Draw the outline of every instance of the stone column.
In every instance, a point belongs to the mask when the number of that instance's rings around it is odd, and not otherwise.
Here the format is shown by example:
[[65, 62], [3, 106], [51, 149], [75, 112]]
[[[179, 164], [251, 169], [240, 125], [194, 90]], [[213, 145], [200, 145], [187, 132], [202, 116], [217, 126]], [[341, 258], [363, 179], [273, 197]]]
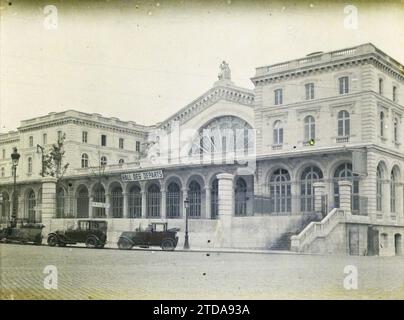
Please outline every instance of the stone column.
[[160, 207], [161, 219], [166, 219], [166, 191], [165, 189], [161, 189], [161, 205]]
[[319, 212], [323, 213], [325, 215], [329, 213], [327, 212], [322, 212], [323, 206], [323, 198], [325, 194], [325, 183], [323, 182], [315, 182], [313, 183], [314, 195], [314, 208], [315, 212]]
[[217, 175], [218, 183], [218, 194], [219, 222], [221, 227], [221, 231], [222, 235], [220, 235], [221, 243], [216, 245], [224, 247], [230, 247], [232, 242], [231, 241], [231, 230], [235, 204], [234, 201], [234, 175], [226, 173], [222, 173]]
[[209, 187], [205, 187], [205, 216], [203, 218], [207, 219], [211, 219], [211, 188]]
[[93, 218], [94, 215], [93, 210], [93, 205], [92, 207], [93, 201], [94, 199], [92, 194], [89, 194], [89, 217], [90, 219]]
[[113, 218], [113, 215], [111, 205], [111, 195], [110, 193], [106, 193], [105, 196], [105, 203], [106, 207], [105, 210], [105, 214], [107, 218]]
[[142, 210], [141, 215], [142, 219], [146, 219], [147, 217], [147, 201], [146, 192], [142, 189], [141, 193], [142, 199]]
[[[377, 159], [376, 153], [372, 151], [367, 151], [367, 175], [361, 177], [360, 184], [360, 195], [366, 198], [368, 215], [374, 220], [375, 220], [377, 216], [376, 203], [376, 194], [377, 176], [376, 178], [377, 164], [378, 164]], [[382, 197], [385, 198], [385, 195]]]
[[42, 179], [42, 223], [45, 227], [42, 232], [45, 240], [47, 236], [52, 230], [52, 219], [55, 218], [56, 210], [56, 185], [57, 179], [52, 177], [46, 177]]
[[128, 218], [129, 214], [128, 205], [128, 194], [127, 192], [123, 192], [123, 218]]
[[338, 181], [339, 188], [339, 192], [340, 204], [339, 208], [347, 212], [351, 212], [351, 195], [352, 183], [349, 181], [342, 180], [344, 181]]

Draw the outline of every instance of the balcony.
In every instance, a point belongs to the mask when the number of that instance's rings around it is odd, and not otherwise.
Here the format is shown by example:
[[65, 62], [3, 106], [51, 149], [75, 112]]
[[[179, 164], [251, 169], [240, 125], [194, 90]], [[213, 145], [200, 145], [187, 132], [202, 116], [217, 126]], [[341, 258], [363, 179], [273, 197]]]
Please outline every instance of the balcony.
[[274, 144], [276, 145], [272, 145], [272, 150], [282, 150], [282, 146], [284, 145], [280, 144]]
[[343, 137], [336, 137], [336, 143], [348, 143], [349, 141], [349, 137], [347, 136]]

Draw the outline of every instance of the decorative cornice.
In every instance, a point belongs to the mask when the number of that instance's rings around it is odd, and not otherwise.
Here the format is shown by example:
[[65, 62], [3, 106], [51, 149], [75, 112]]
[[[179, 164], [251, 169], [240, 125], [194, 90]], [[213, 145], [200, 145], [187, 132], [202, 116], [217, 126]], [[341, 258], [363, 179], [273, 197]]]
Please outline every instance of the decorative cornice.
[[[362, 54], [355, 54], [354, 48], [338, 51], [338, 52], [328, 53], [318, 56], [304, 58], [291, 61], [266, 67], [257, 68], [257, 75], [250, 80], [257, 86], [277, 82], [284, 80], [294, 79], [307, 76], [317, 72], [325, 72], [350, 66], [355, 65], [370, 63], [379, 69], [389, 74], [400, 81], [404, 81], [404, 67], [393, 59], [386, 55], [375, 47], [373, 47], [374, 51], [367, 52]], [[336, 60], [332, 60], [332, 55], [340, 52], [342, 54]], [[324, 61], [322, 57], [328, 57], [329, 60]], [[268, 70], [268, 72], [264, 72], [260, 70]], [[346, 58], [342, 56], [346, 54]], [[307, 63], [310, 65], [303, 65]]]
[[216, 102], [222, 99], [232, 102], [234, 102], [251, 107], [253, 107], [254, 103], [254, 95], [253, 91], [246, 89], [233, 86], [216, 86], [205, 93], [199, 97], [183, 108], [178, 112], [163, 122], [158, 125], [158, 128], [165, 130], [169, 129], [172, 121], [177, 121], [181, 124], [185, 122], [196, 115], [212, 105]]
[[131, 134], [139, 136], [143, 136], [146, 134], [146, 130], [144, 131], [137, 130], [135, 129], [125, 128], [117, 126], [105, 124], [94, 120], [89, 120], [81, 119], [73, 116], [69, 116], [61, 119], [47, 121], [19, 127], [18, 130], [22, 133], [40, 129], [44, 129], [52, 127], [56, 127], [61, 125], [72, 124], [79, 125], [117, 132]]

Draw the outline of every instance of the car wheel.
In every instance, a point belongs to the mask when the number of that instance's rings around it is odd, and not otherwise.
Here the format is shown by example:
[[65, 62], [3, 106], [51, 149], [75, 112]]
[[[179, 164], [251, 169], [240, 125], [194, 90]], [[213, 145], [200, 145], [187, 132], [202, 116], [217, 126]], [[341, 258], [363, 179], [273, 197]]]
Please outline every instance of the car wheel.
[[129, 240], [125, 239], [119, 239], [118, 244], [118, 248], [124, 250], [128, 250], [132, 248], [133, 246], [130, 242]]
[[90, 237], [86, 240], [85, 244], [87, 248], [92, 248], [96, 247], [97, 243], [97, 240], [95, 238], [91, 237]]
[[52, 247], [56, 246], [58, 244], [58, 240], [56, 236], [50, 236], [47, 241], [48, 245]]
[[165, 239], [167, 240], [163, 240], [161, 247], [164, 251], [173, 251], [175, 249], [175, 245], [173, 240], [169, 239]]

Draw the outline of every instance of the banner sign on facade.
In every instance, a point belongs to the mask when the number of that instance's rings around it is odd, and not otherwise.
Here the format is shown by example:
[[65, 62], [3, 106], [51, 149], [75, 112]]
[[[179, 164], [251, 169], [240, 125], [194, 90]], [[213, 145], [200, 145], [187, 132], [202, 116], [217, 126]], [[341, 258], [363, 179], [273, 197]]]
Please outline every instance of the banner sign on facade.
[[163, 178], [163, 174], [162, 170], [156, 170], [154, 171], [141, 172], [131, 173], [126, 173], [121, 175], [121, 178], [123, 182], [139, 181], [146, 180], [162, 179]]
[[92, 202], [92, 207], [103, 208], [109, 208], [109, 204], [101, 202]]

